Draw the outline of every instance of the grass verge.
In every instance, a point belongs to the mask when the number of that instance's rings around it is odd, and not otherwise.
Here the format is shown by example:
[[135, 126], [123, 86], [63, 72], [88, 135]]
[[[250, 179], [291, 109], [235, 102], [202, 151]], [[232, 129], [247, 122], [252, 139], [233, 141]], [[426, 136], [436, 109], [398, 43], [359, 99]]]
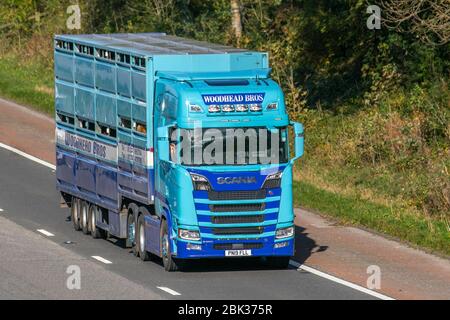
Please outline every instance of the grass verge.
[[0, 95], [4, 98], [9, 99], [21, 104], [32, 107], [37, 110], [47, 114], [53, 114], [54, 108], [54, 91], [52, 72], [38, 64], [29, 62], [21, 63], [13, 57], [9, 56], [2, 56], [0, 59]]
[[380, 204], [376, 204], [356, 196], [347, 196], [320, 189], [311, 184], [304, 182], [294, 181], [293, 187], [295, 207], [301, 206], [310, 209], [316, 210], [322, 213], [333, 217], [342, 223], [365, 227], [382, 233], [390, 235], [414, 245], [430, 249], [432, 251], [439, 252], [450, 256], [450, 236], [448, 229], [444, 221], [418, 216], [399, 208], [384, 206]]

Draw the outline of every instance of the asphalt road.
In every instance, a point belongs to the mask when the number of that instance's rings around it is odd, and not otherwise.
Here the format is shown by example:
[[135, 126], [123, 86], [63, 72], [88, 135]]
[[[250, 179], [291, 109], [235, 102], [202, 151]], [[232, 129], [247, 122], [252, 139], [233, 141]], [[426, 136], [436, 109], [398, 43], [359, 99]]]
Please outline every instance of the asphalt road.
[[[90, 299], [94, 298], [171, 299], [374, 299], [374, 297], [293, 267], [286, 270], [272, 270], [253, 260], [212, 260], [196, 261], [187, 271], [172, 273], [165, 272], [160, 261], [142, 262], [121, 245], [120, 241], [95, 239], [74, 230], [68, 218], [69, 208], [59, 208], [59, 196], [55, 188], [55, 176], [51, 169], [31, 161], [4, 149], [0, 149], [0, 227], [7, 229], [0, 232], [0, 298], [33, 298]], [[81, 290], [69, 290], [64, 286], [67, 278], [66, 267], [73, 264], [81, 266]], [[91, 256], [98, 256], [113, 263], [107, 264], [96, 260]], [[38, 232], [39, 228], [54, 235], [47, 236]]]

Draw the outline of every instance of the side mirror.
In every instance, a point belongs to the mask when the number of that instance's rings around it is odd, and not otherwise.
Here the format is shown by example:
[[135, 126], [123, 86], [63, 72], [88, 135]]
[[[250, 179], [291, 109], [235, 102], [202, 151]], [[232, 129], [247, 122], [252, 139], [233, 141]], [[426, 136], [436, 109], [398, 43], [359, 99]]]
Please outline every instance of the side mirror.
[[297, 122], [291, 122], [290, 125], [292, 125], [294, 130], [294, 137], [295, 155], [291, 160], [292, 162], [296, 160], [302, 156], [304, 152], [304, 129], [302, 124]]
[[159, 127], [157, 130], [157, 145], [158, 149], [157, 152], [159, 155], [159, 159], [165, 161], [170, 161], [169, 148], [169, 144], [168, 133], [169, 129], [168, 125], [163, 127]]

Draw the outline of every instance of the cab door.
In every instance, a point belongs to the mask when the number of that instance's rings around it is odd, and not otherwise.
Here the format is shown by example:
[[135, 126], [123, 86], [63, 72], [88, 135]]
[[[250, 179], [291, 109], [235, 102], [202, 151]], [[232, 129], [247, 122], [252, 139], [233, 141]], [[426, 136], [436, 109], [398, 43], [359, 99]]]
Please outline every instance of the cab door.
[[[168, 152], [169, 148], [169, 142], [170, 136], [176, 124], [177, 104], [177, 98], [172, 94], [168, 92], [165, 84], [159, 80], [156, 85], [156, 105], [154, 119], [154, 124], [155, 168], [155, 209], [158, 216], [167, 215], [169, 226], [171, 225], [170, 208], [176, 201], [175, 197], [176, 193], [175, 187], [176, 185], [174, 163], [167, 156], [167, 154], [163, 155], [163, 152]], [[165, 151], [159, 149], [162, 144], [164, 147]]]

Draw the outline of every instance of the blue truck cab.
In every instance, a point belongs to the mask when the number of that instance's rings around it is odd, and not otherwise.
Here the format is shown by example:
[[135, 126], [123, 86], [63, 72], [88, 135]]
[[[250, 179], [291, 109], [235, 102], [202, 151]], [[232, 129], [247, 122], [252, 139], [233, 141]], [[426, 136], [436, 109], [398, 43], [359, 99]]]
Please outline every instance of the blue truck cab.
[[[161, 257], [166, 270], [172, 271], [184, 265], [189, 259], [206, 258], [263, 257], [278, 267], [286, 267], [294, 251], [295, 232], [292, 187], [292, 169], [294, 161], [303, 154], [303, 128], [301, 124], [290, 122], [285, 107], [283, 94], [278, 84], [271, 79], [267, 53], [255, 52], [171, 36], [161, 33], [139, 34], [73, 35], [56, 35], [55, 43], [56, 184], [64, 202], [70, 207], [73, 227], [95, 237], [110, 236], [122, 239], [144, 261], [155, 255]], [[289, 126], [293, 129], [293, 150], [289, 150]]]

